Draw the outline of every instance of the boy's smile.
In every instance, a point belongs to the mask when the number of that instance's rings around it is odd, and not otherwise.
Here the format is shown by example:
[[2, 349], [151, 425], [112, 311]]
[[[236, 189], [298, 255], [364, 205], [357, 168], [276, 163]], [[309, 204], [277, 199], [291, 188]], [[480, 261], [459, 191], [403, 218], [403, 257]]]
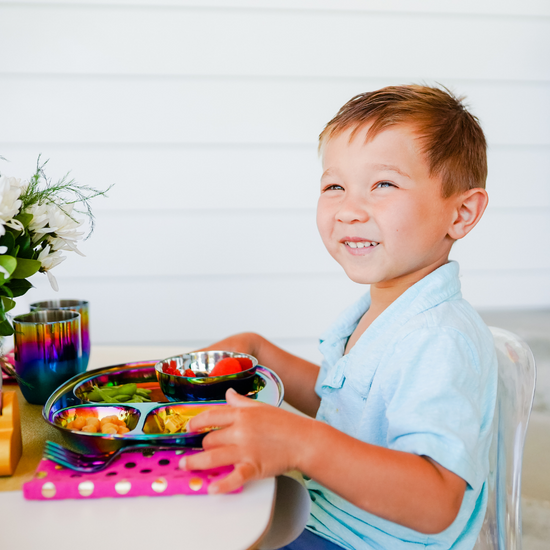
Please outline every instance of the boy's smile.
[[321, 193], [318, 204], [317, 223], [323, 241], [328, 251], [341, 265], [353, 281], [383, 287], [403, 285], [407, 288], [438, 267], [446, 263], [453, 240], [448, 234], [456, 215], [459, 195], [443, 198], [440, 178], [429, 175], [429, 167], [420, 148], [421, 144], [412, 126], [396, 125], [383, 130], [370, 140], [366, 141], [367, 132], [371, 125], [367, 124], [350, 140], [351, 128], [328, 140], [324, 145]]

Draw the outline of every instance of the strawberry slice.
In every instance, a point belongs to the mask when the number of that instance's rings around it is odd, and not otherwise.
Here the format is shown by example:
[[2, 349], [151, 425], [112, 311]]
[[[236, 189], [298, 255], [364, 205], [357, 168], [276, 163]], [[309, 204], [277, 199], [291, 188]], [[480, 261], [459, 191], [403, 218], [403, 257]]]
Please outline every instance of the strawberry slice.
[[196, 377], [195, 372], [190, 369], [186, 369], [183, 374], [183, 376], [188, 377]]
[[242, 370], [240, 362], [235, 358], [224, 358], [217, 363], [214, 368], [210, 373], [209, 376], [221, 376], [233, 374], [240, 372]]
[[240, 363], [242, 371], [247, 370], [253, 367], [253, 363], [251, 359], [246, 357], [236, 357], [236, 360]]

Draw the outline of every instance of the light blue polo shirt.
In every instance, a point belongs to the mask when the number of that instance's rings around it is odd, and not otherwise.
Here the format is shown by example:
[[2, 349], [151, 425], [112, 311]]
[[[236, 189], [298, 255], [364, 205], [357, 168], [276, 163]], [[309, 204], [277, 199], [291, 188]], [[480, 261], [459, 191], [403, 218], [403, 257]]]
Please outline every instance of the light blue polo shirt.
[[[385, 310], [362, 335], [347, 355], [343, 355], [346, 342], [370, 304], [368, 293], [342, 314], [321, 340], [320, 349], [324, 358], [315, 389], [322, 399], [317, 418], [359, 440], [384, 447], [430, 457], [465, 480], [467, 487], [459, 514], [451, 526], [437, 535], [426, 535], [365, 512], [312, 480], [306, 481], [313, 502], [308, 528], [342, 546], [354, 550], [370, 549], [401, 550], [416, 548], [472, 550], [485, 515], [487, 495], [488, 455], [497, 386], [497, 362], [492, 335], [477, 313], [461, 296], [458, 263], [451, 261], [436, 270], [410, 288]], [[345, 464], [334, 463], [334, 468], [346, 468]]]

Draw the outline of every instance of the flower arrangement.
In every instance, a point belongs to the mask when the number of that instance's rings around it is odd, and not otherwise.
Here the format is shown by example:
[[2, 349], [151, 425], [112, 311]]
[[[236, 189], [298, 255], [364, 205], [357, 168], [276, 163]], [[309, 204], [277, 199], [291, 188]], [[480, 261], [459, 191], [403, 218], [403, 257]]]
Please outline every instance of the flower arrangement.
[[[55, 184], [44, 173], [45, 162], [41, 163], [39, 155], [35, 174], [27, 181], [0, 175], [0, 338], [13, 335], [13, 328], [7, 314], [15, 305], [14, 298], [24, 295], [33, 286], [27, 279], [38, 272], [46, 273], [53, 289], [58, 290], [57, 281], [50, 271], [66, 259], [64, 252], [69, 251], [81, 254], [76, 244], [81, 238], [87, 238], [93, 232], [93, 217], [89, 202], [95, 196], [105, 196], [111, 187], [103, 191], [77, 184], [66, 176]], [[75, 218], [75, 214], [85, 214], [89, 221], [90, 227], [86, 235], [81, 230], [85, 220]], [[83, 211], [74, 208], [79, 204], [84, 207]]]

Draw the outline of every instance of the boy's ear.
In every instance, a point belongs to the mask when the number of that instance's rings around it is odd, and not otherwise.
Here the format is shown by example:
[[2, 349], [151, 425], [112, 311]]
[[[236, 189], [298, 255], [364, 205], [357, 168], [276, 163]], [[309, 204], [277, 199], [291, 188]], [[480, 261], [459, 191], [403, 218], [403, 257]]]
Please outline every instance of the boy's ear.
[[455, 240], [461, 239], [469, 233], [475, 226], [481, 218], [488, 204], [488, 195], [485, 189], [481, 188], [474, 188], [456, 196], [456, 207], [455, 214], [452, 225], [449, 229], [448, 235]]

